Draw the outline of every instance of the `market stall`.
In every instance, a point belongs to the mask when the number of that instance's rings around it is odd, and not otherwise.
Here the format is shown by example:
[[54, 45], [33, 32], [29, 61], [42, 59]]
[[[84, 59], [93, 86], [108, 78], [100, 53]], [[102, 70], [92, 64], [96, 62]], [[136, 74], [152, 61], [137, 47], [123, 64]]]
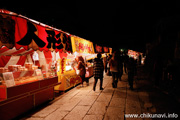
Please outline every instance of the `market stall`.
[[128, 56], [133, 58], [138, 61], [139, 64], [144, 64], [145, 58], [145, 56], [143, 56], [143, 53], [132, 50], [128, 50]]
[[11, 119], [39, 105], [45, 102], [54, 98], [54, 86], [59, 84], [57, 72], [59, 72], [60, 66], [59, 62], [66, 54], [66, 52], [71, 52], [71, 43], [69, 34], [57, 29], [53, 28], [49, 26], [23, 16], [9, 11], [0, 9], [0, 71], [0, 113], [1, 119]]
[[83, 57], [85, 61], [87, 66], [86, 67], [86, 76], [87, 78], [93, 76], [93, 63], [88, 62], [88, 60], [94, 59], [95, 57], [94, 47], [92, 42], [89, 41], [79, 37], [75, 36], [71, 36], [71, 40], [73, 53], [77, 54], [78, 55]]
[[[93, 43], [89, 41], [73, 35], [71, 35], [71, 41], [72, 49], [72, 53], [68, 54], [66, 54], [67, 56], [60, 60], [61, 71], [57, 74], [59, 74], [59, 82], [60, 80], [62, 84], [55, 87], [55, 90], [61, 91], [65, 91], [72, 87], [76, 86], [77, 84], [81, 83], [81, 79], [80, 76], [77, 75], [76, 67], [75, 66], [77, 65], [74, 65], [76, 61], [75, 62], [75, 58], [78, 56], [82, 56], [83, 57], [85, 61], [92, 59], [94, 59], [95, 56], [94, 51]], [[89, 62], [86, 62], [86, 73], [85, 77], [88, 79], [89, 77], [93, 76], [93, 64]]]

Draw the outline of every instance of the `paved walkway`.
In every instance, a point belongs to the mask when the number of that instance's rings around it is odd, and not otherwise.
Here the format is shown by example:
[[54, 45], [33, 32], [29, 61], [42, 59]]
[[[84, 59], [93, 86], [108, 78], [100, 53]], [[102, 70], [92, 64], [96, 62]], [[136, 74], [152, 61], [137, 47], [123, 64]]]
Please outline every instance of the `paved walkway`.
[[[32, 113], [21, 119], [34, 120], [89, 120], [130, 120], [133, 118], [125, 118], [125, 114], [137, 114], [139, 115], [143, 113], [155, 113], [159, 112], [153, 102], [150, 98], [150, 93], [148, 92], [155, 92], [153, 91], [146, 91], [146, 89], [151, 89], [147, 87], [146, 88], [146, 83], [142, 81], [137, 81], [137, 79], [134, 83], [134, 86], [135, 90], [131, 91], [129, 88], [127, 80], [127, 74], [123, 74], [122, 79], [123, 80], [118, 82], [118, 87], [116, 88], [112, 88], [111, 80], [111, 76], [106, 76], [105, 74], [103, 84], [104, 90], [102, 91], [99, 90], [99, 80], [96, 89], [96, 91], [92, 91], [94, 78], [89, 79], [90, 83], [89, 86], [81, 87], [77, 86], [77, 87], [72, 89], [64, 94], [58, 97], [54, 100], [49, 103], [48, 104], [48, 105], [35, 112]], [[133, 120], [149, 120], [151, 119], [143, 118], [134, 118]], [[164, 110], [163, 106], [160, 108]], [[163, 111], [166, 112], [168, 111]]]

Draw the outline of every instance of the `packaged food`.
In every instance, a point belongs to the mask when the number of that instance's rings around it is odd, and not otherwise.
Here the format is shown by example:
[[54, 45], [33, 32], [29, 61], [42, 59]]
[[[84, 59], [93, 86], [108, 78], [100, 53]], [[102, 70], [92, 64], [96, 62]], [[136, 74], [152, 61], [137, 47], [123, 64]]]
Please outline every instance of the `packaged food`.
[[25, 63], [25, 68], [29, 69], [27, 70], [32, 70], [32, 65], [34, 64], [30, 63]]
[[5, 72], [5, 68], [4, 67], [0, 67], [0, 73], [4, 73]]

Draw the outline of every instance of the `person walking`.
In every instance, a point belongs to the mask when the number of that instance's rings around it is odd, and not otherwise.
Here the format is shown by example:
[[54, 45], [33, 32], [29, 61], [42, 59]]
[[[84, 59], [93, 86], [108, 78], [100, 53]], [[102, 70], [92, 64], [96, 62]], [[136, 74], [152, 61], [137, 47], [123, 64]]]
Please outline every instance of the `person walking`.
[[119, 71], [119, 81], [121, 81], [121, 78], [123, 74], [123, 56], [121, 54], [121, 57], [118, 53], [118, 59]]
[[112, 55], [109, 54], [108, 58], [107, 59], [107, 75], [110, 76], [111, 76], [110, 68], [109, 63], [110, 59], [111, 61]]
[[93, 89], [95, 92], [96, 89], [96, 85], [99, 78], [100, 80], [100, 90], [103, 90], [103, 86], [102, 88], [103, 82], [103, 73], [104, 69], [103, 62], [101, 58], [101, 54], [99, 52], [97, 55], [97, 58], [94, 59], [94, 64], [93, 68], [94, 76], [94, 82]]
[[111, 74], [112, 74], [112, 84], [113, 88], [117, 88], [117, 85], [120, 73], [120, 67], [119, 56], [118, 52], [115, 51], [113, 54], [113, 56], [109, 62]]
[[133, 90], [133, 85], [134, 77], [136, 66], [135, 60], [133, 58], [129, 58], [128, 65], [127, 64], [128, 74], [128, 82], [131, 90]]
[[127, 66], [129, 58], [129, 55], [128, 57], [127, 52], [124, 56], [124, 61], [123, 59], [124, 65], [124, 72], [127, 73]]

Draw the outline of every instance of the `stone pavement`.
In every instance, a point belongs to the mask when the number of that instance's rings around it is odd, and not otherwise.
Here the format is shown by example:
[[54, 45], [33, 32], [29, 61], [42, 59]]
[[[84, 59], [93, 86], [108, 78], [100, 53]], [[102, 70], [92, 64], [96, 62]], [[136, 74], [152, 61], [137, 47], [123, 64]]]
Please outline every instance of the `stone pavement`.
[[[93, 91], [93, 87], [94, 77], [90, 78], [89, 82], [91, 83], [87, 87], [84, 82], [85, 87], [82, 87], [78, 86], [70, 90], [64, 94], [58, 97], [54, 100], [49, 103], [45, 106], [38, 110], [29, 114], [22, 118], [20, 119], [25, 120], [25, 119], [30, 120], [131, 120], [132, 118], [125, 118], [125, 114], [137, 114], [139, 115], [143, 113], [155, 113], [159, 112], [155, 105], [154, 106], [155, 101], [152, 101], [151, 96], [149, 92], [155, 92], [153, 91], [148, 91], [145, 89], [152, 89], [146, 86], [150, 85], [143, 81], [139, 80], [135, 80], [134, 85], [134, 91], [130, 90], [128, 85], [127, 78], [127, 74], [123, 74], [122, 79], [123, 80], [118, 82], [118, 87], [116, 88], [112, 88], [111, 79], [113, 78], [110, 76], [106, 76], [105, 74], [103, 84], [104, 90], [102, 91], [99, 90], [99, 80], [96, 87], [96, 91]], [[142, 118], [134, 118], [132, 119], [135, 120], [150, 120], [152, 119]], [[167, 107], [165, 106], [158, 106], [163, 109]], [[168, 108], [167, 111], [163, 111], [168, 113]]]

